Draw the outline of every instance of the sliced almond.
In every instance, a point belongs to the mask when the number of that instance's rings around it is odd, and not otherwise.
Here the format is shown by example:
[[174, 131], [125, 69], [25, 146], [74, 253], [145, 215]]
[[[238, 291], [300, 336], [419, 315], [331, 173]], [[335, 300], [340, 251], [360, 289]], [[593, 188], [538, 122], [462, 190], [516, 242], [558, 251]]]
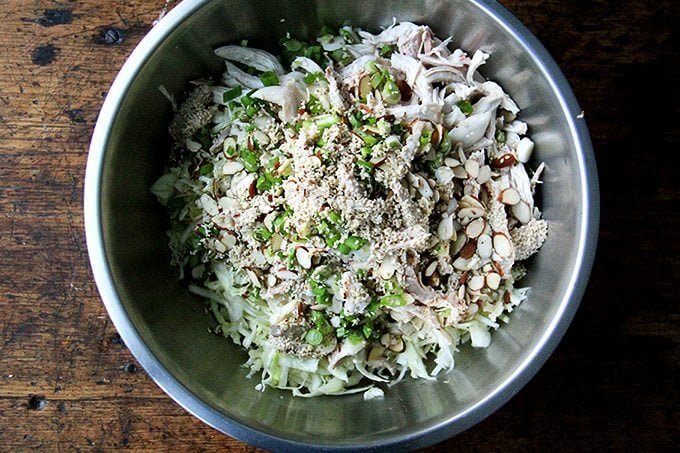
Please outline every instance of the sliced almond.
[[437, 269], [438, 263], [437, 261], [433, 261], [425, 270], [424, 275], [427, 277], [429, 277], [433, 275], [435, 270]]
[[226, 250], [228, 250], [232, 248], [236, 245], [236, 237], [230, 233], [222, 232], [219, 236], [218, 238], [220, 243], [221, 243], [225, 246]]
[[387, 256], [383, 261], [378, 269], [378, 273], [382, 279], [389, 280], [393, 276], [396, 270], [396, 259], [391, 256]]
[[448, 167], [453, 168], [457, 167], [461, 165], [461, 162], [456, 159], [449, 157], [448, 157], [444, 159], [444, 164]]
[[498, 196], [498, 200], [504, 204], [508, 205], [513, 206], [520, 202], [521, 198], [519, 192], [515, 189], [510, 187], [501, 191]]
[[456, 270], [463, 271], [468, 270], [468, 268], [470, 260], [465, 258], [464, 259], [462, 256], [453, 261], [453, 266]]
[[480, 167], [478, 161], [474, 159], [468, 159], [465, 163], [465, 169], [468, 174], [471, 178], [477, 178], [479, 174], [479, 171]]
[[402, 339], [400, 338], [394, 338], [390, 343], [390, 344], [388, 348], [389, 349], [394, 352], [399, 353], [403, 351], [404, 349], [404, 343]]
[[440, 240], [445, 241], [451, 240], [453, 236], [454, 232], [453, 224], [453, 220], [452, 216], [445, 216], [440, 222], [438, 226], [437, 233]]
[[464, 166], [458, 166], [453, 168], [453, 172], [455, 177], [459, 179], [465, 179], [469, 176], [468, 175], [466, 171], [463, 167]]
[[467, 259], [471, 258], [474, 254], [476, 250], [477, 246], [476, 242], [474, 241], [469, 241], [461, 248], [459, 254], [461, 258]]
[[451, 256], [456, 256], [459, 252], [464, 246], [466, 241], [467, 241], [467, 237], [463, 234], [460, 234], [456, 239], [451, 246], [450, 252]]
[[298, 275], [295, 273], [291, 271], [284, 269], [280, 269], [275, 273], [276, 277], [280, 278], [282, 280], [293, 280], [297, 279]]
[[454, 177], [454, 173], [452, 169], [448, 167], [444, 166], [436, 169], [435, 172], [435, 177], [438, 182], [443, 185], [449, 184]]
[[276, 284], [277, 280], [274, 274], [268, 273], [266, 279], [266, 283], [267, 287], [271, 288], [272, 287]]
[[486, 283], [486, 284], [490, 289], [494, 290], [498, 289], [500, 285], [501, 277], [498, 273], [492, 272], [488, 274], [487, 274], [485, 279]]
[[459, 210], [457, 216], [462, 219], [464, 218], [468, 218], [472, 219], [482, 217], [484, 216], [486, 212], [484, 209], [475, 207], [468, 207]]
[[469, 279], [468, 278], [467, 286], [469, 290], [476, 291], [480, 290], [484, 285], [485, 280], [483, 276], [479, 275], [476, 275]]
[[484, 218], [478, 218], [473, 220], [466, 226], [465, 231], [466, 235], [471, 239], [474, 239], [478, 237], [483, 233], [486, 226], [486, 222]]
[[461, 207], [474, 207], [482, 209], [484, 209], [484, 205], [476, 198], [470, 195], [466, 195], [461, 198], [460, 203]]
[[370, 75], [366, 74], [366, 75], [362, 76], [359, 82], [359, 97], [364, 99], [367, 98], [368, 94], [371, 92], [372, 88], [370, 81]]
[[273, 233], [271, 238], [270, 240], [271, 244], [271, 248], [273, 252], [280, 251], [283, 240], [282, 236], [277, 233]]
[[483, 234], [478, 237], [477, 243], [477, 252], [479, 256], [483, 259], [487, 259], [491, 257], [493, 252], [493, 248], [492, 239], [489, 235]]
[[222, 170], [223, 174], [226, 175], [232, 175], [237, 173], [244, 169], [244, 167], [243, 163], [236, 161], [228, 161], [223, 165]]
[[298, 247], [296, 250], [295, 255], [298, 262], [302, 267], [306, 269], [310, 269], [312, 264], [311, 260], [311, 256], [309, 252], [306, 248], [302, 247]]
[[524, 224], [528, 223], [532, 218], [530, 206], [524, 201], [521, 201], [513, 206], [512, 205], [511, 211], [512, 215], [520, 222]]
[[493, 237], [493, 243], [494, 249], [499, 256], [504, 257], [510, 257], [513, 251], [513, 247], [508, 237], [503, 233], [496, 233]]
[[510, 153], [506, 153], [497, 158], [493, 159], [491, 164], [496, 168], [502, 168], [506, 167], [511, 166], [517, 163], [518, 161], [514, 154]]
[[252, 136], [254, 141], [259, 145], [257, 146], [263, 147], [269, 144], [270, 140], [267, 134], [262, 131], [258, 129], [254, 131]]
[[477, 182], [480, 184], [484, 184], [490, 180], [491, 178], [491, 170], [490, 166], [486, 165], [479, 167], [479, 172], [477, 178]]

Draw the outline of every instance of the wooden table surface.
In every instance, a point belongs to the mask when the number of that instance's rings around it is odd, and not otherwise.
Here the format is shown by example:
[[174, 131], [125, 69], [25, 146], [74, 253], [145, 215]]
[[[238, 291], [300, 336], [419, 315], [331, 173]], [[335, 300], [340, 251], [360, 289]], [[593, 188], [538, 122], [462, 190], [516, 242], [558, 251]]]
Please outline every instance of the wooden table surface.
[[[116, 333], [100, 301], [87, 260], [82, 219], [82, 191], [88, 144], [96, 117], [108, 87], [124, 61], [158, 16], [166, 0], [0, 0], [0, 319], [0, 451], [44, 449], [66, 451], [86, 449], [219, 450], [249, 451], [253, 449], [204, 425], [169, 399], [135, 362]], [[536, 377], [508, 404], [480, 424], [436, 448], [471, 449], [665, 450], [680, 446], [679, 384], [680, 179], [678, 169], [679, 140], [678, 45], [671, 42], [680, 18], [675, 0], [641, 1], [507, 0], [502, 2], [526, 24], [548, 48], [569, 79], [585, 111], [598, 158], [602, 196], [602, 223], [596, 263], [582, 306], [560, 346]]]

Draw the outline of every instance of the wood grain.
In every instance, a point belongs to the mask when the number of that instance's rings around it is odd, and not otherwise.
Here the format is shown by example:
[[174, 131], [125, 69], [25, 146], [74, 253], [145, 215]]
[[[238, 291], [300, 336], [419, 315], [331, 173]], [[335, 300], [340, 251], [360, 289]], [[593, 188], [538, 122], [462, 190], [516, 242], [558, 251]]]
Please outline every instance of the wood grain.
[[[135, 362], [115, 332], [100, 301], [87, 262], [82, 219], [82, 186], [89, 138], [105, 93], [122, 63], [157, 18], [165, 0], [0, 0], [0, 297], [0, 451], [109, 449], [162, 450], [254, 450], [198, 422], [161, 392], [139, 367], [126, 366]], [[679, 400], [678, 396], [680, 243], [680, 179], [677, 166], [669, 163], [678, 152], [678, 48], [674, 40], [680, 17], [675, 1], [609, 1], [507, 0], [503, 3], [537, 34], [563, 69], [586, 113], [598, 159], [602, 196], [602, 225], [596, 263], [586, 296], [569, 332], [545, 367], [512, 401], [479, 425], [431, 450], [585, 449], [670, 450], [680, 444]], [[31, 409], [28, 401], [36, 395], [46, 397], [43, 410]]]

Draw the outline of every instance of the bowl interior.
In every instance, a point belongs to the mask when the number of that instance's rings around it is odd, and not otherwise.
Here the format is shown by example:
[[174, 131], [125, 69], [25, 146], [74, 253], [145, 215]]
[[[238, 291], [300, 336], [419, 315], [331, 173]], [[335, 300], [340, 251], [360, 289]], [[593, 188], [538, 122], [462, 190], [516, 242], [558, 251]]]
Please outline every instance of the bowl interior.
[[[568, 113], [543, 68], [509, 30], [476, 2], [435, 0], [331, 1], [278, 0], [191, 2], [196, 12], [181, 22], [138, 68], [109, 129], [101, 170], [100, 211], [105, 255], [118, 297], [130, 324], [117, 326], [135, 354], [132, 329], [154, 358], [141, 361], [159, 382], [169, 376], [204, 405], [202, 417], [217, 428], [272, 448], [270, 436], [316, 445], [378, 445], [397, 441], [408, 447], [434, 442], [459, 431], [484, 417], [519, 388], [509, 381], [533, 359], [569, 304], [571, 277], [578, 265], [583, 215], [584, 184], [577, 151], [579, 145], [567, 119]], [[511, 315], [511, 322], [494, 333], [490, 348], [477, 350], [464, 346], [457, 356], [456, 370], [434, 382], [406, 380], [387, 391], [384, 399], [364, 401], [361, 395], [299, 399], [277, 390], [256, 391], [257, 378], [246, 379], [245, 353], [226, 339], [207, 333], [209, 318], [202, 305], [177, 282], [175, 269], [169, 267], [165, 213], [147, 189], [162, 172], [168, 149], [167, 126], [171, 117], [171, 106], [157, 88], [163, 84], [171, 93], [182, 93], [190, 79], [219, 74], [224, 66], [211, 50], [219, 45], [248, 38], [250, 45], [274, 50], [287, 31], [298, 38], [313, 35], [322, 24], [337, 26], [347, 23], [374, 31], [391, 23], [393, 18], [431, 25], [438, 37], [454, 36], [453, 44], [470, 52], [483, 48], [492, 55], [481, 71], [484, 76], [500, 83], [522, 108], [521, 119], [529, 123], [531, 135], [537, 145], [536, 157], [547, 164], [542, 192], [543, 212], [550, 225], [550, 238], [529, 266], [529, 275], [521, 284], [532, 287], [530, 298]], [[506, 394], [495, 403], [487, 404], [502, 388]], [[185, 397], [175, 395], [185, 407], [192, 407]], [[231, 420], [247, 428], [237, 433]], [[104, 298], [109, 310], [118, 300]], [[264, 433], [264, 438], [254, 434], [248, 428]]]

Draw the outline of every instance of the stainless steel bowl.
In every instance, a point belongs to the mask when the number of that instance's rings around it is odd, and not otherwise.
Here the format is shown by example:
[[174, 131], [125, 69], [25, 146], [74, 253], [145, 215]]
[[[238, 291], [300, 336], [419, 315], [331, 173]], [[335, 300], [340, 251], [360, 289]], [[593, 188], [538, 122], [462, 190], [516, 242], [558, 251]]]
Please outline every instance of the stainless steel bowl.
[[[92, 140], [85, 184], [85, 220], [90, 261], [102, 299], [124, 342], [158, 385], [188, 411], [222, 432], [263, 448], [292, 451], [301, 448], [415, 448], [441, 441], [481, 421], [518, 392], [548, 358], [570, 323], [584, 290], [594, 255], [598, 224], [598, 190], [594, 158], [585, 122], [567, 81], [541, 44], [497, 2], [488, 0], [383, 0], [379, 2], [317, 0], [184, 0], [147, 34], [121, 70], [104, 103]], [[166, 247], [165, 215], [147, 189], [161, 173], [167, 152], [167, 126], [171, 117], [170, 106], [157, 89], [162, 83], [170, 92], [181, 93], [189, 80], [221, 72], [223, 63], [211, 51], [218, 45], [246, 38], [254, 45], [274, 48], [278, 39], [288, 31], [297, 36], [312, 35], [323, 24], [336, 26], [347, 22], [373, 31], [391, 23], [393, 18], [429, 24], [439, 36], [454, 35], [454, 44], [471, 52], [482, 47], [492, 55], [482, 74], [498, 82], [517, 100], [537, 146], [537, 158], [547, 163], [543, 196], [543, 211], [550, 224], [550, 238], [532, 263], [524, 284], [532, 286], [531, 298], [512, 314], [510, 323], [494, 333], [491, 347], [481, 350], [462, 348], [454, 371], [435, 382], [406, 380], [387, 391], [384, 399], [364, 401], [361, 395], [299, 399], [277, 390], [255, 391], [256, 379], [246, 379], [245, 353], [225, 339], [206, 333], [208, 319], [199, 302], [177, 282]]]

